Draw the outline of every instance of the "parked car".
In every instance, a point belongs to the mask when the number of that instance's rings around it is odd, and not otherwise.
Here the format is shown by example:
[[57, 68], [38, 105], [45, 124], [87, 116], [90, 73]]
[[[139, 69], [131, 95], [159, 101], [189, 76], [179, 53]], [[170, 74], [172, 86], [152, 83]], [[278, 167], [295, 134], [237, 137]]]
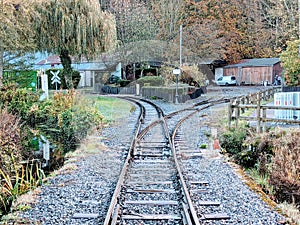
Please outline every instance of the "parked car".
[[223, 76], [219, 78], [218, 78], [216, 82], [217, 85], [223, 85], [227, 86], [232, 85], [236, 85], [236, 77], [234, 76]]

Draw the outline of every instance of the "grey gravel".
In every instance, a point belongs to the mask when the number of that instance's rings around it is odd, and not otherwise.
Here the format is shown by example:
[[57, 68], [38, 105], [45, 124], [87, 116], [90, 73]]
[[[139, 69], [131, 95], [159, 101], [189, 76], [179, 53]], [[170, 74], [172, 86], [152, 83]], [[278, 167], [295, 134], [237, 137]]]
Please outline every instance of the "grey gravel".
[[[130, 136], [132, 133], [138, 112], [134, 111], [129, 117], [102, 131], [102, 136], [96, 141], [103, 142], [108, 149], [84, 158], [76, 163], [77, 168], [66, 173], [61, 173], [50, 179], [48, 184], [41, 187], [41, 191], [36, 202], [31, 209], [26, 211], [17, 213], [19, 218], [27, 218], [30, 222], [27, 224], [73, 224], [103, 224], [104, 219], [108, 205], [119, 175], [124, 157], [124, 153], [129, 146], [130, 142]], [[211, 222], [201, 221], [201, 224], [263, 224], [267, 225], [276, 224], [283, 217], [261, 200], [259, 196], [251, 191], [244, 183], [231, 166], [226, 161], [222, 156], [216, 154], [212, 156], [186, 160], [181, 161], [183, 169], [192, 169], [195, 176], [191, 179], [207, 180], [210, 184], [206, 187], [208, 192], [198, 193], [192, 197], [195, 199], [204, 200], [217, 200], [221, 202], [221, 205], [217, 207], [206, 207], [196, 206], [195, 208], [207, 213], [213, 213], [220, 212], [229, 214], [232, 219]], [[203, 143], [208, 143], [210, 139], [206, 134], [212, 131], [206, 123], [206, 117], [198, 115], [194, 122], [189, 121], [184, 124], [181, 133], [188, 140], [185, 145], [193, 149], [197, 149]], [[230, 88], [218, 89], [216, 88], [206, 95], [199, 98], [208, 98], [210, 94], [219, 96], [228, 97], [235, 95], [245, 94], [245, 90], [239, 90]], [[168, 103], [164, 101], [156, 101], [163, 109], [166, 114], [187, 106], [196, 101], [192, 100], [186, 103], [177, 105]], [[249, 91], [258, 91], [249, 88]], [[88, 218], [75, 218], [80, 216]], [[209, 115], [211, 111], [205, 112]]]

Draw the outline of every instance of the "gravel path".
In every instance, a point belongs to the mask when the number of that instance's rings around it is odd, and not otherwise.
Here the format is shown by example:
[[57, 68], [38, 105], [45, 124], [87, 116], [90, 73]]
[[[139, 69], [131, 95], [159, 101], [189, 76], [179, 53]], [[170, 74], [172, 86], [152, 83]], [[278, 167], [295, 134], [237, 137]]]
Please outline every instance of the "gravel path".
[[[70, 225], [81, 224], [103, 224], [103, 220], [109, 203], [113, 188], [115, 187], [124, 157], [124, 151], [130, 146], [130, 136], [134, 128], [135, 118], [139, 112], [135, 111], [127, 117], [110, 128], [105, 128], [102, 132], [101, 137], [95, 134], [90, 136], [79, 152], [86, 155], [69, 159], [64, 167], [58, 171], [56, 176], [50, 178], [48, 183], [42, 186], [34, 197], [35, 202], [30, 210], [15, 212], [13, 219], [7, 224], [29, 224], [66, 224]], [[195, 168], [195, 172], [200, 169], [202, 170], [201, 176], [210, 182], [212, 197], [221, 201], [220, 211], [230, 215], [231, 219], [227, 221], [220, 221], [216, 223], [202, 223], [206, 224], [256, 224], [274, 225], [283, 218], [264, 203], [257, 194], [253, 193], [244, 183], [232, 167], [218, 154], [210, 155], [207, 156], [192, 164]], [[207, 120], [201, 119], [191, 128], [191, 124], [186, 124], [183, 130], [186, 138], [190, 139], [189, 145], [191, 145], [195, 148], [201, 144], [206, 132], [211, 132]], [[168, 113], [185, 106], [191, 103], [176, 105], [161, 101], [156, 102]], [[221, 90], [222, 95], [227, 95], [227, 93], [238, 94], [228, 88], [228, 91]], [[205, 171], [203, 174], [203, 167], [200, 163], [205, 163]], [[199, 123], [205, 125], [200, 128]], [[23, 196], [24, 203], [26, 197]], [[101, 149], [99, 152], [95, 149]], [[206, 196], [200, 196], [202, 199]]]

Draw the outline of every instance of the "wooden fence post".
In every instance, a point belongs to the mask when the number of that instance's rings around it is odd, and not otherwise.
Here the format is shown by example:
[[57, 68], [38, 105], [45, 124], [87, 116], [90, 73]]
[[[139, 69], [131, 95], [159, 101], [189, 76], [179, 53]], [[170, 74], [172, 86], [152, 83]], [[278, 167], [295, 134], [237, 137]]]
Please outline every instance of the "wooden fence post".
[[264, 118], [262, 118], [263, 124], [263, 133], [266, 132], [266, 110], [268, 109], [264, 108], [263, 109], [263, 113], [262, 117]]
[[263, 98], [262, 96], [263, 100], [267, 100], [266, 91], [263, 91], [262, 95], [263, 93]]
[[235, 113], [234, 111], [235, 117], [235, 128], [238, 128], [238, 122], [240, 114], [240, 110], [239, 105], [240, 101], [239, 103], [239, 99], [236, 100], [235, 109]]
[[228, 105], [228, 126], [229, 130], [231, 127], [232, 113], [233, 112], [232, 99], [231, 99]]
[[260, 133], [260, 122], [261, 124], [260, 111], [261, 110], [260, 101], [261, 94], [259, 91], [257, 94], [257, 113], [256, 111], [257, 117], [257, 133]]
[[[245, 104], [245, 97], [242, 97], [240, 100], [241, 105], [242, 104]], [[241, 108], [241, 112], [244, 113], [245, 113], [245, 108]]]

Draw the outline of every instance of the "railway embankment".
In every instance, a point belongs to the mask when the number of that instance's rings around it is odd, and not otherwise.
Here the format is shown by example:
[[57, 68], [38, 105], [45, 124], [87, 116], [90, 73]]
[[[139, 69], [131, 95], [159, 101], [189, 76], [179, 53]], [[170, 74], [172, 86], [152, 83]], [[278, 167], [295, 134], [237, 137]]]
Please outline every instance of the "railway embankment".
[[[124, 152], [130, 145], [130, 134], [133, 129], [137, 112], [133, 112], [130, 116], [124, 118], [110, 127], [104, 129], [99, 136], [98, 132], [88, 137], [81, 147], [76, 151], [77, 155], [70, 156], [64, 167], [57, 171], [55, 176], [49, 179], [48, 184], [43, 186], [32, 195], [24, 195], [15, 204], [15, 210], [6, 223], [11, 224], [21, 223], [26, 224], [101, 224], [107, 209], [111, 194], [119, 175], [124, 157]], [[219, 210], [230, 215], [230, 219], [221, 224], [284, 224], [288, 220], [280, 214], [277, 209], [262, 200], [261, 196], [249, 188], [243, 176], [234, 169], [228, 158], [221, 154], [217, 148], [213, 149], [211, 143], [213, 135], [218, 135], [226, 125], [219, 120], [226, 114], [226, 104], [209, 109], [197, 115], [194, 119], [183, 126], [182, 133], [185, 138], [186, 148], [197, 149], [207, 144], [207, 148], [201, 150], [203, 157], [191, 159], [190, 164], [198, 178], [210, 182], [207, 190], [211, 194], [210, 200], [222, 201]], [[217, 96], [222, 97], [235, 96], [250, 91], [255, 91], [260, 88], [238, 89], [228, 87], [220, 89], [214, 88], [203, 97]], [[164, 110], [166, 114], [188, 106], [194, 102], [176, 105], [161, 101], [156, 101]], [[199, 193], [194, 198], [202, 199], [204, 193]], [[207, 220], [204, 224], [213, 224]], [[23, 211], [19, 209], [27, 209]]]

